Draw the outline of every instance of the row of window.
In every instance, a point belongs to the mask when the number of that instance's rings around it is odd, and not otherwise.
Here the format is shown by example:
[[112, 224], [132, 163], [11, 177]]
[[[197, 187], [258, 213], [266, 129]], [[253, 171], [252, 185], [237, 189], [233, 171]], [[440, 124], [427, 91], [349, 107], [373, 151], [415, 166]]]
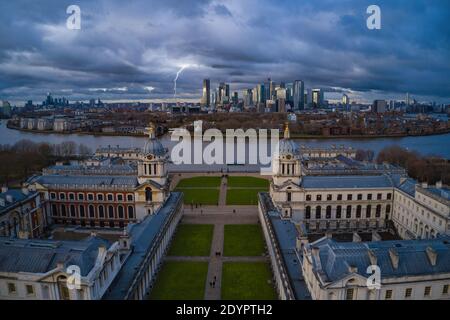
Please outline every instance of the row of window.
[[104, 227], [115, 228], [119, 228], [123, 229], [125, 226], [125, 220], [116, 221], [112, 220], [107, 221], [105, 220], [99, 220], [101, 221], [93, 220], [81, 220], [78, 224], [76, 219], [60, 219], [54, 218], [53, 220], [55, 224], [61, 224], [65, 225], [70, 224], [75, 225], [73, 226], [79, 225], [83, 227], [89, 226], [93, 228], [95, 227], [106, 228]]
[[[332, 194], [327, 194], [326, 197], [321, 195], [322, 194], [319, 194], [315, 196], [315, 201], [323, 201], [321, 200], [325, 199], [328, 201], [334, 201], [332, 200], [342, 201], [344, 197], [343, 198], [343, 194], [337, 194], [336, 198], [335, 200]], [[363, 194], [357, 194], [356, 196], [356, 200], [374, 200], [373, 196], [374, 195], [369, 193], [368, 195], [367, 193], [366, 199], [363, 199]], [[392, 198], [392, 194], [387, 192], [386, 199], [383, 199], [383, 194], [379, 192], [376, 196], [377, 201], [378, 200], [391, 200]], [[346, 200], [351, 201], [353, 200], [353, 194], [347, 194], [346, 199]], [[306, 201], [312, 201], [313, 197], [311, 194], [307, 194], [306, 197]]]
[[114, 206], [110, 205], [106, 207], [102, 205], [97, 206], [91, 205], [88, 206], [86, 212], [86, 207], [83, 205], [75, 206], [77, 205], [68, 205], [62, 204], [60, 205], [52, 204], [52, 215], [55, 216], [67, 217], [78, 218], [98, 218], [102, 219], [106, 218], [115, 219], [113, 218], [124, 219], [135, 219], [134, 206], [127, 206], [126, 212], [127, 216], [125, 213], [125, 207], [121, 205], [117, 206], [117, 210]]
[[[11, 295], [17, 295], [18, 291], [17, 290], [17, 286], [15, 283], [9, 282], [8, 284], [7, 282], [8, 294]], [[25, 287], [26, 295], [29, 297], [31, 297], [36, 295], [34, 286], [31, 284], [26, 284]]]
[[[355, 294], [354, 288], [350, 288], [346, 290], [346, 300], [353, 300], [354, 298], [354, 292]], [[425, 298], [430, 297], [431, 297], [432, 290], [432, 286], [426, 286], [424, 289], [423, 295]], [[413, 288], [406, 288], [404, 292], [404, 298], [411, 298], [413, 294]], [[390, 289], [385, 291], [384, 299], [388, 300], [392, 299], [393, 295], [393, 290]], [[449, 293], [449, 284], [447, 284], [442, 286], [442, 295], [448, 295]]]
[[[315, 206], [315, 219], [322, 219], [322, 206]], [[328, 205], [325, 209], [325, 219], [332, 219], [332, 207]], [[343, 209], [340, 205], [336, 207], [336, 219], [342, 218]], [[305, 209], [305, 219], [311, 219], [311, 215], [312, 211], [311, 206], [307, 206]], [[371, 218], [372, 214], [372, 206], [367, 204], [366, 209], [365, 218]], [[348, 205], [345, 211], [346, 215], [345, 218], [352, 218], [352, 206]], [[356, 208], [356, 218], [362, 218], [362, 205], [357, 205]], [[377, 218], [381, 217], [381, 213], [382, 209], [381, 205], [377, 205], [375, 209], [375, 217]], [[389, 214], [391, 210], [391, 206], [387, 204], [385, 211], [386, 214]]]
[[63, 192], [58, 193], [54, 192], [50, 192], [50, 200], [76, 200], [82, 201], [86, 200], [91, 201], [97, 200], [98, 201], [123, 201], [134, 202], [134, 194], [127, 194], [126, 196], [122, 194], [117, 194], [114, 198], [114, 195], [109, 193], [107, 194], [97, 193], [95, 196], [94, 193], [88, 193], [85, 197], [85, 193], [80, 193], [76, 194], [71, 192], [67, 194]]

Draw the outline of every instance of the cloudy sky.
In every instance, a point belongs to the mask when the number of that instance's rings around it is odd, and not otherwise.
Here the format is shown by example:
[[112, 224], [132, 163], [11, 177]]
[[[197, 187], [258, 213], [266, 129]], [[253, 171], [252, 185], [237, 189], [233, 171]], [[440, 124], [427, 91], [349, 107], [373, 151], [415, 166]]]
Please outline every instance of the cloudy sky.
[[[270, 76], [275, 82], [302, 79], [308, 88], [321, 87], [337, 92], [345, 92], [358, 101], [370, 101], [376, 98], [403, 99], [407, 91], [420, 100], [450, 103], [450, 0], [226, 0], [222, 1], [192, 0], [64, 1], [26, 1], [16, 0], [0, 2], [0, 100], [8, 100], [18, 103], [27, 100], [42, 101], [48, 92], [74, 100], [100, 98], [104, 100], [169, 99], [174, 97], [174, 80], [178, 71], [184, 66], [177, 82], [177, 99], [200, 99], [202, 78], [210, 78], [214, 87], [221, 81], [231, 82], [231, 90], [249, 89]], [[375, 3], [381, 7], [381, 30], [370, 30], [366, 27], [367, 7]], [[67, 6], [77, 4], [81, 9], [81, 30], [70, 30], [66, 28]]]

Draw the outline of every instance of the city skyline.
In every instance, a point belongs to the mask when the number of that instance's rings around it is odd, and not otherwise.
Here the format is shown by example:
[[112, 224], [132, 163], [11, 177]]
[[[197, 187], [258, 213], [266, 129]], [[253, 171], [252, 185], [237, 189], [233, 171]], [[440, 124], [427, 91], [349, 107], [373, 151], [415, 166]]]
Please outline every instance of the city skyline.
[[[0, 99], [14, 102], [41, 101], [47, 92], [66, 97], [72, 101], [99, 98], [105, 101], [199, 101], [202, 96], [201, 82], [206, 78], [211, 80], [211, 88], [222, 82], [229, 83], [231, 92], [252, 88], [270, 77], [276, 82], [292, 82], [297, 79], [304, 80], [305, 88], [324, 88], [326, 92], [335, 92], [337, 101], [345, 92], [352, 101], [369, 103], [377, 99], [404, 100], [407, 92], [419, 101], [434, 101], [447, 104], [450, 96], [448, 28], [449, 4], [444, 1], [429, 3], [422, 1], [412, 3], [378, 1], [382, 14], [382, 30], [368, 30], [366, 25], [368, 1], [349, 1], [337, 4], [330, 1], [280, 2], [186, 1], [176, 6], [171, 1], [146, 3], [140, 0], [126, 7], [115, 1], [79, 2], [82, 21], [81, 30], [67, 30], [66, 25], [68, 2], [43, 1], [38, 4], [20, 1], [12, 3], [2, 3], [1, 17], [3, 23], [0, 40]], [[174, 98], [174, 78], [177, 86], [177, 94]]]

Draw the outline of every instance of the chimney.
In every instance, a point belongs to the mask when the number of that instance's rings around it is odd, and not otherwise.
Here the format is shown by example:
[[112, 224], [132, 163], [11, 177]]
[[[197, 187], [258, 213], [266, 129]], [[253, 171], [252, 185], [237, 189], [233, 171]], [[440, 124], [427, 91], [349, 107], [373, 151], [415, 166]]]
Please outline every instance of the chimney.
[[422, 182], [421, 186], [423, 187], [421, 188], [427, 188], [428, 187], [428, 183], [426, 182]]
[[441, 189], [442, 187], [442, 181], [438, 181], [437, 183], [436, 181], [436, 188]]
[[368, 254], [371, 264], [372, 265], [377, 265], [377, 257], [374, 251], [370, 249], [368, 250]]
[[4, 193], [8, 191], [8, 187], [7, 186], [3, 186], [1, 189], [1, 192]]
[[393, 268], [396, 269], [398, 268], [399, 262], [399, 256], [397, 251], [393, 248], [389, 249], [389, 254]]
[[431, 247], [427, 247], [426, 249], [426, 253], [430, 263], [432, 266], [436, 266], [437, 260], [437, 252]]

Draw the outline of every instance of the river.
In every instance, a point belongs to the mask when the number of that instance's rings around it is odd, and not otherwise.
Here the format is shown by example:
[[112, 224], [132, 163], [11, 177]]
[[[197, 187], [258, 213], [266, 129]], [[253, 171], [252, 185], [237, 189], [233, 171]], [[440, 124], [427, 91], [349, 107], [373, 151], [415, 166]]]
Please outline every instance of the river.
[[[341, 145], [350, 146], [356, 149], [370, 149], [377, 153], [386, 146], [397, 145], [408, 149], [409, 150], [414, 150], [424, 155], [437, 155], [450, 159], [450, 133], [441, 135], [410, 137], [376, 138], [363, 138], [313, 139], [295, 139], [300, 145], [329, 147], [332, 145]], [[81, 134], [34, 133], [30, 132], [25, 132], [7, 128], [5, 119], [0, 122], [0, 144], [13, 144], [22, 139], [27, 139], [35, 142], [60, 143], [64, 141], [73, 141], [77, 143], [86, 145], [93, 150], [101, 146], [105, 146], [138, 147], [142, 147], [145, 143], [146, 137], [116, 136], [97, 136]], [[169, 136], [165, 136], [160, 140], [164, 146], [170, 149], [176, 143], [171, 141]]]

